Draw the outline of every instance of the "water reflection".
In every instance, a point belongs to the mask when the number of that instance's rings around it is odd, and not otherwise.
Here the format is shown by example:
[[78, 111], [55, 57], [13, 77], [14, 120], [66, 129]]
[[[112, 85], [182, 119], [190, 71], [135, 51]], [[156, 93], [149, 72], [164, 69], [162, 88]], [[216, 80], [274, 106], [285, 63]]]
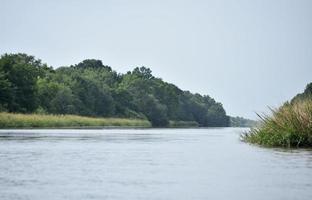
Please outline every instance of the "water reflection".
[[[91, 140], [97, 142], [134, 142], [144, 142], [146, 143], [175, 141], [188, 140], [197, 140], [194, 138], [188, 137], [188, 134], [173, 135], [161, 133], [161, 130], [151, 133], [147, 133], [143, 132], [147, 129], [132, 129], [128, 132], [123, 129], [119, 130], [111, 129], [113, 130], [106, 129], [104, 130], [53, 130], [49, 130], [45, 132], [47, 130], [20, 130], [12, 131], [14, 130], [2, 131], [0, 133], [0, 140], [23, 140], [28, 141], [45, 140], [54, 141], [77, 140]], [[220, 135], [210, 135], [210, 137], [220, 137]]]
[[163, 129], [97, 130], [18, 130], [0, 131], [0, 199], [6, 200], [11, 199], [61, 199], [175, 199], [183, 200], [192, 199], [251, 199], [296, 199], [304, 200], [312, 198], [312, 169], [312, 151], [308, 149], [274, 149], [262, 148], [244, 143], [239, 140], [239, 134], [246, 129]]

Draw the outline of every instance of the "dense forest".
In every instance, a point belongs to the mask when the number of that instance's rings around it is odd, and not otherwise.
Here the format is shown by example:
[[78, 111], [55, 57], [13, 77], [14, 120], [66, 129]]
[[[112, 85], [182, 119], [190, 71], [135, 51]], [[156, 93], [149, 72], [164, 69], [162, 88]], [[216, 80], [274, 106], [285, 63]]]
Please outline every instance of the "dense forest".
[[104, 117], [117, 117], [147, 119], [151, 122], [153, 126], [168, 126], [169, 120], [176, 121], [192, 121], [197, 123], [201, 126], [213, 126], [218, 127], [229, 126], [230, 121], [222, 105], [207, 95], [194, 94], [188, 91], [184, 91], [173, 85], [153, 76], [151, 69], [144, 67], [137, 67], [132, 71], [122, 74], [118, 73], [108, 66], [103, 65], [102, 61], [93, 59], [87, 59], [75, 65], [61, 67], [54, 69], [33, 56], [19, 53], [20, 54], [5, 54], [1, 56], [0, 63], [0, 112], [28, 113], [65, 114], [72, 114], [85, 116]]

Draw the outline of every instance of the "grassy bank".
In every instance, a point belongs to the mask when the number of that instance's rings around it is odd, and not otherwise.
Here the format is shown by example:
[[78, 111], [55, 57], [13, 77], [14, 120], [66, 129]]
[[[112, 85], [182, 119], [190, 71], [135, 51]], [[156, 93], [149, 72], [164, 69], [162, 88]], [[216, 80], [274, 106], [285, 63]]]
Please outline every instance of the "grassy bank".
[[73, 115], [52, 115], [30, 114], [22, 114], [4, 113], [0, 113], [0, 128], [34, 128], [32, 127], [41, 128], [48, 128], [71, 127], [105, 127], [109, 126], [132, 127], [149, 127], [151, 126], [150, 122], [146, 120], [134, 119], [112, 118], [99, 118], [85, 117]]
[[312, 99], [310, 98], [290, 103], [286, 103], [278, 109], [272, 111], [272, 116], [261, 116], [261, 124], [258, 128], [254, 128], [248, 133], [242, 136], [243, 140], [248, 142], [265, 146], [274, 147], [312, 147]]

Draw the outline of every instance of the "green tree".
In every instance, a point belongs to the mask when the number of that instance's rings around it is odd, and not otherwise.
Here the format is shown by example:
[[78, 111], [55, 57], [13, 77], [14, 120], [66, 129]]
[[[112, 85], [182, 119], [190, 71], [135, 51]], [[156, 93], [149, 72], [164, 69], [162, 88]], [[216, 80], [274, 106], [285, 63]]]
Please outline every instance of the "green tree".
[[75, 83], [73, 84], [72, 89], [75, 95], [78, 97], [82, 104], [80, 109], [80, 113], [83, 115], [106, 116], [111, 116], [114, 114], [115, 108], [114, 101], [111, 94], [109, 90], [109, 88], [101, 87], [92, 81], [84, 78], [82, 77], [76, 77]]
[[20, 54], [5, 54], [1, 56], [0, 63], [0, 67], [2, 79], [5, 80], [6, 88], [3, 92], [3, 97], [5, 97], [7, 107], [10, 112], [33, 112], [37, 108], [38, 104], [36, 96], [37, 88], [36, 82], [38, 78], [44, 76], [47, 70], [51, 70], [46, 64], [42, 64], [40, 60], [36, 59], [32, 56], [27, 55], [18, 53]]
[[150, 95], [148, 95], [143, 98], [142, 97], [141, 111], [146, 115], [148, 120], [152, 123], [152, 126], [157, 127], [164, 127], [168, 125], [169, 123], [168, 116], [167, 118], [166, 111], [166, 106], [159, 103], [159, 101], [152, 96]]
[[71, 90], [67, 87], [62, 87], [61, 89], [60, 87], [55, 96], [51, 101], [51, 112], [57, 114], [76, 114], [77, 112], [75, 105], [77, 102], [78, 101], [73, 94]]
[[6, 74], [1, 70], [0, 71], [0, 111], [7, 111], [8, 107], [8, 103], [11, 98], [11, 85], [8, 79], [7, 78]]
[[44, 109], [44, 111], [49, 112], [55, 112], [55, 110], [51, 104], [51, 100], [55, 98], [56, 97], [58, 92], [65, 86], [61, 84], [53, 81], [51, 81], [46, 78], [39, 78], [37, 82], [38, 91], [37, 94], [40, 107]]

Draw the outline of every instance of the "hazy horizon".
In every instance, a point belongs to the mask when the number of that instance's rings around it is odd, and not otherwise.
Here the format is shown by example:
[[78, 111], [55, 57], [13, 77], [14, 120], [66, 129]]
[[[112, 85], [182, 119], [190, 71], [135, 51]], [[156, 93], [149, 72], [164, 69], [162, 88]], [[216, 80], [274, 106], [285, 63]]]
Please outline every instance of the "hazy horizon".
[[203, 1], [65, 1], [34, 1], [0, 0], [0, 54], [21, 52], [33, 55], [55, 68], [61, 66], [68, 66], [89, 58], [100, 59], [119, 73], [124, 73], [138, 66], [145, 66], [151, 68], [153, 75], [173, 84], [184, 90], [188, 90], [194, 93], [207, 94], [224, 105], [228, 115], [256, 119], [255, 112], [263, 112], [268, 110], [266, 106], [277, 107], [298, 93], [303, 91], [307, 83], [312, 81], [311, 77], [312, 71], [312, 12], [312, 1]]

